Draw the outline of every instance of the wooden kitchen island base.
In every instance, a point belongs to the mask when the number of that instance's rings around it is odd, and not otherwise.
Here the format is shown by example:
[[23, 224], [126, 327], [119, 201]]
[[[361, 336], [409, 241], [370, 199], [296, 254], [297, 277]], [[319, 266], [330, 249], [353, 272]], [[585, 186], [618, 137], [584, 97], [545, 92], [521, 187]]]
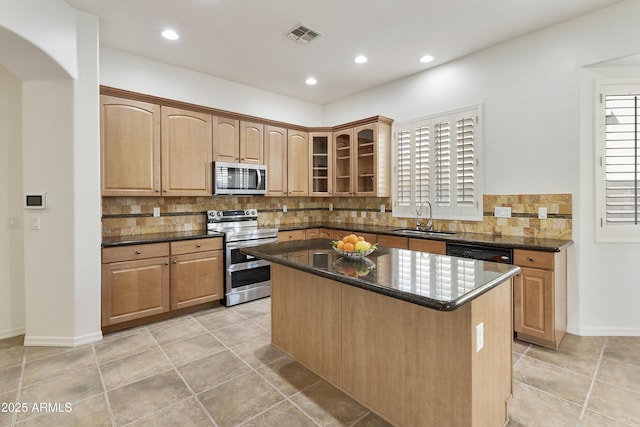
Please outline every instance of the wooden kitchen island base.
[[[282, 265], [271, 264], [272, 298], [272, 343], [277, 347], [396, 426], [502, 426], [508, 422], [507, 404], [512, 391], [512, 290], [510, 278], [453, 311], [440, 311]], [[483, 347], [477, 350], [476, 330], [483, 328]]]

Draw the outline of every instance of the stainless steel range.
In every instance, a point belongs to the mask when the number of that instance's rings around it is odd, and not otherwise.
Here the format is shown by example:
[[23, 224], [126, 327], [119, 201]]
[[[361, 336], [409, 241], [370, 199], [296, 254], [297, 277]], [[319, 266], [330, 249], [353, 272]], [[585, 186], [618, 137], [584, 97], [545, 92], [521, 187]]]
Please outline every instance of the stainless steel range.
[[229, 306], [269, 296], [271, 295], [270, 271], [270, 263], [266, 261], [257, 259], [251, 256], [240, 253], [240, 249], [265, 244], [278, 242], [278, 230], [274, 228], [259, 228], [257, 221], [257, 209], [246, 209], [244, 210], [213, 210], [207, 211], [207, 229], [209, 233], [218, 232], [224, 233], [226, 274], [225, 275], [225, 305]]

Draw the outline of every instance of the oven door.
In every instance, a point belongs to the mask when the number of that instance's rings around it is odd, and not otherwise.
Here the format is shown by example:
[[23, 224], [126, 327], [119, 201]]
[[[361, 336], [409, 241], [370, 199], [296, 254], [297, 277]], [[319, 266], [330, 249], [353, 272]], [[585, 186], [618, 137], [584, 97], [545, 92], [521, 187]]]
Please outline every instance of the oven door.
[[239, 252], [243, 248], [278, 242], [277, 236], [272, 238], [235, 242], [228, 242], [226, 245], [226, 266], [225, 289], [225, 301], [226, 305], [233, 305], [238, 303], [268, 296], [270, 295], [270, 263]]

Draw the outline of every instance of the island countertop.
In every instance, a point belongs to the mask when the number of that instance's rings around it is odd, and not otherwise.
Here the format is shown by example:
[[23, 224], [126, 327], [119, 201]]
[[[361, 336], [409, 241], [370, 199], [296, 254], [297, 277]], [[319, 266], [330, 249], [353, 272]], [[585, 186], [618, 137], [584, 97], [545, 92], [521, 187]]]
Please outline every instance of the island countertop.
[[246, 248], [240, 251], [246, 254], [343, 283], [440, 311], [452, 311], [469, 302], [506, 280], [520, 273], [520, 268], [513, 265], [482, 261], [387, 247], [380, 247], [363, 260], [354, 260], [342, 257], [331, 248], [329, 239], [314, 239], [312, 240], [285, 242]]

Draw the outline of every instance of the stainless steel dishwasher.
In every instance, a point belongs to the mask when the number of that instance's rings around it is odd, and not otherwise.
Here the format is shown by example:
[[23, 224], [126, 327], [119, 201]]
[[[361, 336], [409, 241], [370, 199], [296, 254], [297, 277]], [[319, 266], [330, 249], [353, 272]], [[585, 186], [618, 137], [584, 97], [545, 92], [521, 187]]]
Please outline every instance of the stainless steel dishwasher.
[[506, 248], [479, 244], [465, 243], [446, 243], [446, 255], [474, 259], [501, 263], [512, 264], [513, 262], [513, 250], [510, 248]]

